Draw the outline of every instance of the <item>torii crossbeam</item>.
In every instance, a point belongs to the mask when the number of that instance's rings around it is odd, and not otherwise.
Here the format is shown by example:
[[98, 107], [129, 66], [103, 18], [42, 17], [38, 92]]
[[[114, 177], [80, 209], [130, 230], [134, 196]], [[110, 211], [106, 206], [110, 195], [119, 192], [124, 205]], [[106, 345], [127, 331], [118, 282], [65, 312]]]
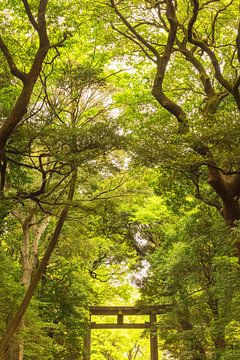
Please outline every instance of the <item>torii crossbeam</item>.
[[[158, 360], [158, 350], [157, 329], [156, 325], [157, 321], [157, 315], [167, 313], [171, 309], [171, 305], [156, 305], [154, 306], [138, 306], [133, 307], [109, 306], [92, 306], [89, 308], [90, 312], [90, 315], [111, 316], [117, 316], [117, 321], [114, 323], [100, 323], [92, 322], [90, 317], [90, 322], [88, 328], [85, 340], [84, 349], [84, 360], [90, 360], [91, 356], [91, 330], [94, 329], [150, 329], [150, 353], [151, 355], [150, 360]], [[124, 316], [128, 316], [130, 315], [149, 315], [149, 322], [139, 323], [124, 323]]]

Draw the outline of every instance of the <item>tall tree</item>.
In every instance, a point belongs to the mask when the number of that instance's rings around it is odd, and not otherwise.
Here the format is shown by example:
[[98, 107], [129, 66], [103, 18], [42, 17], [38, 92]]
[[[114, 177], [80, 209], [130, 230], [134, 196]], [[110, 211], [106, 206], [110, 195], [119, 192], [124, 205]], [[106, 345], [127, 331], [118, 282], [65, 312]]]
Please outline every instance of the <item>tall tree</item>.
[[[239, 65], [240, 59], [240, 33], [238, 1], [171, 1], [173, 0], [131, 2], [110, 0], [109, 4], [117, 17], [111, 17], [112, 28], [132, 46], [128, 49], [124, 46], [125, 56], [140, 63], [144, 59], [146, 66], [152, 63], [155, 73], [152, 77], [152, 94], [160, 106], [164, 109], [159, 120], [165, 123], [160, 132], [159, 142], [172, 146], [168, 151], [169, 159], [180, 155], [180, 159], [196, 188], [196, 194], [198, 198], [215, 207], [220, 211], [225, 220], [226, 224], [232, 227], [240, 217], [239, 197], [240, 189], [238, 126], [239, 121], [240, 95], [239, 87], [240, 83]], [[207, 196], [206, 183], [210, 186], [215, 197]], [[240, 243], [236, 242], [237, 255], [240, 262]], [[156, 159], [152, 161], [157, 163]]]
[[[11, 200], [8, 199], [8, 195], [6, 189], [9, 190], [9, 167], [11, 167], [6, 149], [14, 136], [27, 119], [38, 112], [42, 105], [40, 78], [43, 71], [47, 72], [49, 77], [53, 70], [55, 59], [60, 56], [59, 49], [71, 35], [68, 22], [68, 16], [66, 10], [70, 4], [63, 3], [61, 9], [56, 2], [52, 2], [48, 3], [48, 0], [41, 0], [35, 1], [21, 0], [18, 5], [13, 1], [8, 1], [1, 5], [1, 20], [0, 24], [1, 32], [0, 42], [1, 72], [3, 89], [1, 93], [1, 108], [0, 145], [0, 171], [1, 179], [0, 183], [1, 201], [1, 218], [7, 214], [10, 209], [4, 209], [4, 200], [7, 207], [11, 208]], [[35, 107], [31, 103], [34, 94]], [[21, 165], [19, 168], [19, 178], [21, 178]], [[72, 30], [75, 28], [71, 25]], [[32, 112], [29, 111], [31, 106]]]
[[[24, 315], [58, 240], [69, 210], [72, 205], [75, 189], [80, 186], [80, 194], [73, 205], [77, 207], [81, 203], [81, 190], [86, 199], [82, 201], [92, 201], [84, 191], [84, 187], [80, 182], [86, 176], [92, 176], [112, 167], [112, 161], [111, 152], [121, 147], [121, 137], [118, 133], [118, 128], [114, 122], [110, 122], [110, 116], [108, 107], [105, 103], [108, 93], [107, 88], [99, 90], [104, 82], [97, 70], [88, 66], [71, 66], [62, 73], [59, 69], [59, 73], [55, 78], [54, 91], [49, 91], [45, 85], [46, 104], [38, 114], [25, 121], [26, 126], [21, 128], [12, 143], [14, 150], [8, 160], [19, 168], [41, 173], [41, 179], [36, 179], [35, 175], [29, 185], [34, 187], [39, 184], [38, 191], [23, 191], [23, 189], [17, 193], [17, 201], [22, 198], [24, 206], [24, 200], [28, 199], [39, 207], [41, 211], [58, 217], [55, 228], [45, 252], [36, 271], [30, 280], [32, 273], [27, 275], [26, 284], [26, 294], [14, 318], [8, 325], [0, 344], [0, 357], [4, 355], [10, 340], [17, 329]], [[23, 131], [26, 136], [23, 148], [19, 153], [19, 137]], [[24, 240], [28, 242], [27, 224], [29, 217], [24, 227]], [[95, 194], [96, 199], [100, 198], [101, 194]], [[29, 251], [25, 246], [23, 251]], [[28, 262], [27, 255], [24, 259]], [[109, 191], [103, 190], [103, 194]]]

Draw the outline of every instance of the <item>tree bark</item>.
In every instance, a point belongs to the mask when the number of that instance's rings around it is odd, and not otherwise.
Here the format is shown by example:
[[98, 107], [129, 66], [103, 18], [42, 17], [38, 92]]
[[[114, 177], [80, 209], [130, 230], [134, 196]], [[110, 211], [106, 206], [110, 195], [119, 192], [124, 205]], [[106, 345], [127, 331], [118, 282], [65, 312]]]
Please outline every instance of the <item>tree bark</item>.
[[[209, 176], [208, 181], [210, 185], [215, 191], [222, 200], [223, 206], [221, 213], [225, 221], [226, 225], [233, 229], [236, 225], [236, 221], [240, 220], [240, 174], [232, 175], [226, 175], [221, 172], [217, 167], [213, 160], [211, 159], [208, 166], [209, 172]], [[240, 265], [240, 241], [237, 241], [235, 245], [236, 249], [236, 255], [238, 258], [238, 262]]]
[[[26, 218], [18, 214], [17, 217], [21, 221], [23, 234], [22, 253], [21, 265], [22, 267], [22, 283], [26, 290], [27, 290], [30, 284], [32, 275], [36, 268], [38, 254], [38, 250], [39, 242], [48, 224], [49, 220], [48, 218], [44, 219], [40, 224], [36, 224], [32, 225], [32, 221], [36, 221], [34, 214], [34, 209]], [[20, 333], [25, 327], [25, 322], [23, 317], [18, 329], [19, 338], [17, 346], [19, 351], [15, 350], [18, 353], [17, 360], [23, 360], [24, 340]], [[31, 235], [30, 231], [32, 228], [32, 235], [33, 239], [31, 244]]]

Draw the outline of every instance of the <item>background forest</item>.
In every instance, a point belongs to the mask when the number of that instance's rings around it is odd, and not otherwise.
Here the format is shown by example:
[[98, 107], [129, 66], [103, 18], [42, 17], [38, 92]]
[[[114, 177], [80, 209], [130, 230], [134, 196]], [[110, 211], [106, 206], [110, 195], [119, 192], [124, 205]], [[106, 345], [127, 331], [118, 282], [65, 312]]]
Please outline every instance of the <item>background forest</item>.
[[[88, 308], [92, 305], [147, 305], [170, 304], [171, 310], [158, 318], [159, 354], [160, 359], [199, 360], [240, 360], [240, 346], [240, 137], [240, 9], [238, 0], [97, 0], [93, 2], [85, 0], [0, 0], [0, 307], [0, 360], [83, 360], [83, 346], [88, 320]], [[149, 360], [149, 333], [136, 331], [111, 331], [93, 332], [91, 360]]]

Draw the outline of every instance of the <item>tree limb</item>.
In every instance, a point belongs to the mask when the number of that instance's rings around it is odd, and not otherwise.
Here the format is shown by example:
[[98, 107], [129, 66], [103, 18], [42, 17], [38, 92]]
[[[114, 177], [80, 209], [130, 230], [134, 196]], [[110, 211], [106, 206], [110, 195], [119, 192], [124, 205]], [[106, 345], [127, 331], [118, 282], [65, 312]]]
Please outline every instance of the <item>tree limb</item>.
[[39, 33], [39, 27], [34, 17], [30, 8], [29, 2], [26, 0], [22, 0], [23, 3], [28, 17], [30, 22], [35, 30]]
[[178, 25], [174, 7], [171, 0], [167, 0], [167, 7], [166, 14], [170, 27], [166, 46], [162, 57], [158, 57], [157, 62], [157, 69], [152, 90], [152, 93], [154, 96], [163, 107], [176, 117], [180, 125], [180, 132], [185, 131], [187, 125], [186, 122], [187, 117], [186, 114], [181, 107], [166, 96], [163, 90], [163, 82], [167, 66], [170, 60], [174, 44], [176, 37], [177, 29]]
[[207, 53], [210, 59], [215, 70], [215, 74], [216, 78], [222, 86], [226, 88], [228, 91], [232, 93], [232, 86], [223, 76], [221, 72], [219, 63], [214, 53], [208, 46], [205, 42], [195, 38], [193, 35], [193, 28], [196, 21], [198, 17], [199, 9], [199, 4], [198, 0], [193, 0], [193, 12], [188, 24], [188, 41], [193, 44], [201, 48], [203, 51]]
[[17, 77], [19, 79], [25, 84], [27, 80], [27, 74], [18, 69], [9, 50], [7, 46], [3, 40], [1, 36], [0, 37], [0, 48], [8, 64], [10, 70], [13, 76]]
[[191, 63], [198, 72], [200, 76], [200, 79], [203, 85], [204, 90], [206, 94], [209, 98], [212, 98], [215, 94], [214, 90], [212, 86], [210, 78], [207, 73], [204, 67], [198, 59], [194, 56], [192, 51], [188, 50], [185, 44], [183, 43], [178, 42], [180, 51], [185, 55], [186, 59], [187, 60]]
[[154, 54], [157, 60], [159, 58], [159, 54], [157, 50], [144, 38], [140, 35], [140, 33], [136, 31], [136, 30], [128, 21], [124, 16], [119, 10], [115, 2], [115, 0], [110, 0], [111, 4], [112, 7], [117, 15], [122, 21], [125, 25], [138, 40]]

